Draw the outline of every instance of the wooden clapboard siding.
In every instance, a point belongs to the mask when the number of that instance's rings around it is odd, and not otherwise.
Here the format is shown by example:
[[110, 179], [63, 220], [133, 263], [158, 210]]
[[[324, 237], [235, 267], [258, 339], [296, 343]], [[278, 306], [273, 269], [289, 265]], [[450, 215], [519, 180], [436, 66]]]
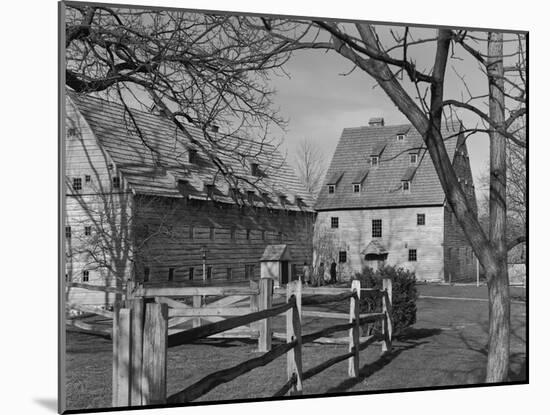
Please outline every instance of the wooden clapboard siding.
[[[179, 199], [170, 200], [140, 195], [135, 197], [137, 245], [141, 247], [138, 262], [150, 268], [150, 281], [167, 281], [169, 268], [175, 268], [174, 281], [188, 280], [189, 267], [195, 267], [195, 280], [202, 280], [202, 248], [206, 246], [207, 254], [206, 266], [213, 266], [212, 279], [220, 280], [226, 279], [227, 268], [232, 268], [232, 279], [245, 279], [245, 265], [254, 265], [253, 277], [258, 278], [260, 274], [260, 260], [266, 245], [279, 243], [279, 231], [283, 234], [282, 241], [289, 246], [293, 260], [297, 264], [311, 262], [312, 252], [312, 244], [311, 240], [314, 217], [312, 213], [293, 213], [270, 211], [264, 208], [242, 208], [203, 201], [187, 201]], [[210, 227], [215, 229], [214, 239], [210, 239]], [[251, 230], [248, 239], [246, 230]], [[234, 239], [230, 236], [234, 228]], [[191, 226], [193, 230], [193, 238], [191, 238]], [[265, 231], [265, 240], [261, 237]]]
[[[65, 239], [65, 250], [66, 254], [65, 275], [59, 276], [73, 282], [83, 282], [83, 271], [87, 270], [89, 274], [88, 284], [104, 286], [122, 287], [132, 274], [131, 260], [132, 246], [132, 208], [133, 198], [122, 176], [120, 188], [113, 188], [113, 177], [118, 176], [117, 167], [107, 153], [100, 147], [94, 134], [71, 101], [67, 99], [66, 106], [67, 120], [66, 143], [65, 226], [71, 226], [71, 237]], [[67, 301], [82, 304], [101, 306], [112, 305], [115, 295], [77, 288], [68, 288], [67, 293]], [[82, 190], [73, 189], [73, 178], [81, 178]], [[85, 235], [85, 229], [88, 225], [91, 229], [91, 235]], [[90, 176], [90, 182], [86, 182], [86, 175]]]
[[[360, 271], [366, 264], [365, 258], [361, 253], [372, 240], [378, 240], [388, 251], [387, 264], [400, 266], [416, 272], [417, 279], [430, 281], [443, 280], [443, 206], [419, 207], [407, 208], [368, 209], [354, 210], [338, 210], [318, 213], [316, 224], [315, 240], [314, 244], [318, 249], [321, 238], [331, 239], [333, 245], [332, 258], [338, 262], [338, 251], [347, 251], [347, 263], [338, 265], [342, 278], [349, 278], [356, 272]], [[382, 219], [382, 238], [372, 238], [372, 219]], [[316, 260], [316, 264], [323, 261], [327, 270], [332, 259], [318, 254]], [[408, 249], [417, 249], [417, 262], [408, 261]], [[417, 215], [420, 213], [426, 214], [426, 225], [417, 226]], [[331, 229], [331, 217], [339, 217], [339, 228]]]

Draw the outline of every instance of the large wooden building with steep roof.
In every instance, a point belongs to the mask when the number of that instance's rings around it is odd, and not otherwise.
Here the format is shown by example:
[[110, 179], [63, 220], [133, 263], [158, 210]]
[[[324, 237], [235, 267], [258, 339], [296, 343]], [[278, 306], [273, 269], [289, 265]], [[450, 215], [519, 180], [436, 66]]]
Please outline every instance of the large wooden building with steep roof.
[[[314, 246], [316, 264], [337, 262], [341, 278], [349, 278], [366, 266], [376, 268], [383, 264], [401, 266], [416, 272], [417, 281], [465, 281], [476, 276], [476, 261], [472, 250], [446, 201], [445, 196], [433, 164], [421, 136], [411, 125], [385, 126], [382, 118], [371, 119], [368, 126], [344, 129], [336, 149], [315, 206], [317, 213]], [[475, 191], [465, 139], [458, 124], [449, 124], [442, 129], [446, 148], [464, 191], [474, 207], [476, 206]]]
[[[278, 151], [268, 143], [225, 137], [220, 133], [212, 132], [219, 144], [214, 151], [205, 138], [202, 130], [186, 125], [187, 135], [177, 130], [172, 122], [160, 115], [134, 110], [129, 114], [122, 105], [68, 91], [66, 102], [66, 199], [65, 214], [66, 279], [73, 282], [124, 287], [127, 280], [169, 284], [226, 281], [233, 281], [260, 277], [260, 257], [268, 244], [286, 244], [291, 253], [294, 267], [312, 260], [312, 241], [314, 218], [313, 201]], [[106, 306], [113, 300], [111, 295], [77, 288], [69, 288], [68, 301]], [[216, 162], [221, 162], [232, 174], [223, 174]]]

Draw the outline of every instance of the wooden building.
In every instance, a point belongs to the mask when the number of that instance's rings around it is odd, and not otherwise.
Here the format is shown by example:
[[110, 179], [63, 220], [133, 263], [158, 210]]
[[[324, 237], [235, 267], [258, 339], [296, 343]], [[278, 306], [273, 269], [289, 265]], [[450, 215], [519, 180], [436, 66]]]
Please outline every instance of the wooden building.
[[[268, 244], [286, 244], [292, 253], [292, 270], [312, 260], [312, 239], [314, 219], [313, 201], [275, 147], [268, 143], [223, 136], [220, 132], [209, 132], [220, 144], [214, 152], [200, 129], [186, 125], [188, 135], [177, 131], [173, 123], [161, 115], [135, 110], [129, 115], [123, 106], [94, 97], [76, 94], [68, 91], [66, 105], [66, 212], [65, 235], [67, 260], [66, 277], [68, 281], [123, 287], [129, 279], [151, 283], [197, 283], [258, 278], [260, 274], [260, 258]], [[67, 301], [91, 304], [108, 304], [113, 300], [109, 295], [70, 287]], [[223, 175], [215, 164], [217, 160], [232, 171], [232, 175]]]
[[[335, 260], [342, 278], [349, 278], [366, 266], [374, 268], [384, 264], [401, 266], [416, 272], [417, 281], [463, 281], [476, 279], [476, 260], [472, 250], [446, 201], [445, 196], [429, 154], [419, 133], [410, 125], [385, 126], [383, 118], [370, 119], [368, 126], [344, 129], [336, 149], [315, 206], [317, 213], [314, 244], [315, 264], [324, 263], [326, 267]], [[445, 145], [463, 189], [477, 211], [474, 187], [467, 148], [458, 124], [444, 126]]]

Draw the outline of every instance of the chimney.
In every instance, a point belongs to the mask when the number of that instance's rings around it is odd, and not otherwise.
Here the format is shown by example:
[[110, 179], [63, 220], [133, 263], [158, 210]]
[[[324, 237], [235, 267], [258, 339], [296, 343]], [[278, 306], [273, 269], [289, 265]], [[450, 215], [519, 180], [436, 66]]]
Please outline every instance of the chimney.
[[384, 126], [384, 118], [382, 117], [374, 117], [369, 119], [369, 126], [373, 127]]

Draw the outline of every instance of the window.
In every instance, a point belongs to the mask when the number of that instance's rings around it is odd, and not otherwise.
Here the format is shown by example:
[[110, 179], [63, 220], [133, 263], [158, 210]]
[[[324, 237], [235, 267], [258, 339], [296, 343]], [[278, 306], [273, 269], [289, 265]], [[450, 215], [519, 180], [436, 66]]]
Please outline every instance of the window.
[[339, 263], [345, 263], [347, 260], [347, 252], [345, 251], [340, 251], [339, 254]]
[[79, 176], [79, 178], [73, 178], [73, 190], [78, 191], [82, 190], [82, 180]]
[[409, 249], [408, 254], [408, 260], [411, 261], [417, 261], [417, 250], [415, 249]]
[[417, 214], [417, 225], [425, 225], [425, 214]]
[[403, 181], [402, 184], [402, 190], [405, 192], [409, 192], [410, 190], [410, 182], [408, 181]]
[[71, 228], [70, 226], [66, 226], [65, 229], [65, 237], [67, 238], [71, 238]]
[[236, 230], [235, 228], [231, 228], [230, 231], [230, 239], [234, 241], [235, 239], [236, 241]]
[[397, 140], [399, 141], [403, 141], [405, 137], [405, 135], [403, 134], [397, 134]]
[[91, 176], [89, 175], [85, 175], [85, 182], [87, 183], [91, 183]]
[[76, 137], [78, 132], [76, 127], [71, 127], [67, 129], [67, 136], [70, 137]]
[[259, 166], [257, 163], [251, 163], [251, 175], [254, 176], [258, 177], [260, 175]]
[[410, 164], [416, 164], [418, 159], [418, 158], [417, 154], [410, 154]]
[[372, 237], [382, 237], [382, 220], [380, 219], [373, 219], [372, 222]]
[[280, 232], [278, 234], [278, 240], [281, 244], [283, 241], [283, 234], [284, 233]]
[[84, 282], [88, 282], [89, 280], [89, 272], [88, 270], [84, 270], [82, 273], [82, 281]]
[[337, 217], [331, 217], [331, 228], [338, 228], [339, 226], [339, 218]]
[[189, 229], [189, 239], [194, 239], [195, 234], [195, 230], [194, 226], [190, 226]]
[[353, 184], [353, 192], [356, 193], [360, 193], [361, 189], [361, 184]]
[[377, 156], [371, 156], [371, 166], [373, 167], [377, 167], [379, 164], [379, 157]]
[[67, 272], [65, 275], [65, 281], [68, 282], [69, 280], [69, 276]]
[[194, 278], [194, 267], [190, 267], [189, 270], [189, 280], [193, 280]]
[[191, 149], [189, 149], [188, 152], [188, 159], [189, 163], [196, 163], [197, 159], [197, 150]]
[[206, 277], [208, 280], [212, 279], [213, 266], [212, 268], [212, 266], [208, 266], [207, 269], [207, 273]]
[[215, 229], [214, 227], [210, 227], [209, 234], [209, 239], [211, 240], [215, 240]]
[[150, 273], [150, 268], [148, 267], [144, 267], [144, 277], [143, 281], [145, 282], [149, 281]]
[[246, 231], [246, 239], [249, 240], [250, 240], [251, 236], [251, 231], [252, 230], [248, 229]]
[[261, 232], [261, 237], [264, 242], [266, 239], [266, 232], [267, 231], [263, 230]]
[[330, 194], [334, 194], [335, 192], [335, 185], [328, 185], [328, 193]]
[[232, 278], [232, 269], [233, 268], [230, 267], [226, 268], [226, 278], [227, 280], [231, 280]]
[[113, 188], [120, 188], [120, 177], [116, 176], [112, 178], [112, 182]]
[[85, 236], [90, 236], [91, 234], [91, 226], [85, 226], [84, 231]]
[[169, 268], [168, 273], [168, 281], [173, 281], [174, 279], [175, 268]]

